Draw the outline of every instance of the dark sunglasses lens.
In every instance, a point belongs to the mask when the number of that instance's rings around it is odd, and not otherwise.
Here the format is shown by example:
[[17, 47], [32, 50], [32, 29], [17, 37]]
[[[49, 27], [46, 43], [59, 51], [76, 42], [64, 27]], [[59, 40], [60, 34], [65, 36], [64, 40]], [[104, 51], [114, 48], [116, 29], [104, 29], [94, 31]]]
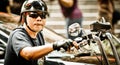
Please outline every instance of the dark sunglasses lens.
[[36, 13], [32, 14], [29, 14], [29, 17], [36, 18], [38, 17], [38, 14], [34, 14]]
[[37, 18], [39, 16], [43, 19], [47, 18], [46, 17], [46, 15], [42, 13], [42, 14], [33, 13], [28, 15], [30, 16], [28, 17]]
[[46, 16], [45, 14], [41, 14], [40, 16], [43, 20], [44, 18], [45, 20]]

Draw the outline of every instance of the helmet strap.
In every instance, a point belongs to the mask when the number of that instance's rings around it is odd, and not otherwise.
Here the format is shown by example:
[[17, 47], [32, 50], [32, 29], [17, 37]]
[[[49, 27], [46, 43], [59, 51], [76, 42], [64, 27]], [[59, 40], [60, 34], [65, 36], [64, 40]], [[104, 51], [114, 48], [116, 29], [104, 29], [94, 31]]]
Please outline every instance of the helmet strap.
[[24, 20], [26, 25], [30, 31], [35, 32], [37, 31], [32, 30], [27, 24], [26, 16], [24, 16]]
[[37, 31], [32, 30], [26, 23], [26, 25], [30, 31], [35, 32]]

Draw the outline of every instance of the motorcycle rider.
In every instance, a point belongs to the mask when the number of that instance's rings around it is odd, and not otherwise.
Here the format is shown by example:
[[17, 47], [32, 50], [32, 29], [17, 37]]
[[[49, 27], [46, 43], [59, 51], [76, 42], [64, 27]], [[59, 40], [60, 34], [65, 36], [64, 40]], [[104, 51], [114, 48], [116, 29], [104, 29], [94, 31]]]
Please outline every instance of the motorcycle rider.
[[70, 39], [54, 42], [50, 44], [45, 44], [44, 39], [42, 33], [42, 31], [45, 25], [46, 21], [46, 17], [48, 14], [47, 6], [43, 0], [26, 0], [23, 4], [21, 10], [21, 16], [20, 21], [22, 25], [22, 26], [19, 27], [13, 30], [13, 33], [12, 31], [8, 40], [8, 43], [6, 51], [4, 65], [39, 65], [37, 64], [41, 65], [44, 65], [45, 57], [46, 55], [55, 50], [60, 50], [58, 49], [62, 48], [66, 50], [70, 48], [72, 46], [76, 46], [77, 43], [75, 41], [69, 40]]

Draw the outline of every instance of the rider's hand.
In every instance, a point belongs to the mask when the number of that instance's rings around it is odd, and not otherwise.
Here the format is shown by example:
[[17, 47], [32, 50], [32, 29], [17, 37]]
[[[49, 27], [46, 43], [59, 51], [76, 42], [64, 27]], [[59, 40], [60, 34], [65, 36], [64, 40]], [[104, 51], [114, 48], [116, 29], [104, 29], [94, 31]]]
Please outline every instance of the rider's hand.
[[56, 50], [60, 50], [60, 48], [62, 48], [67, 51], [68, 48], [69, 50], [71, 46], [75, 46], [73, 45], [73, 41], [71, 39], [67, 39], [65, 40], [61, 40], [53, 43], [53, 49]]

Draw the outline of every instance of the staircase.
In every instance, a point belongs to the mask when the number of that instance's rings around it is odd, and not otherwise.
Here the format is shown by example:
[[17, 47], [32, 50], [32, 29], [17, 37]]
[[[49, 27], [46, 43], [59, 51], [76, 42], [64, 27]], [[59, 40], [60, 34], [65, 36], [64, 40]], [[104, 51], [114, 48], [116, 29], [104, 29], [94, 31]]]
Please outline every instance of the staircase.
[[[50, 17], [47, 18], [46, 26], [54, 31], [59, 34], [63, 36], [65, 36], [66, 33], [65, 30], [66, 32], [65, 27], [65, 23], [66, 25], [65, 20], [61, 12], [61, 10], [57, 0], [55, 0], [52, 2], [46, 1], [47, 5], [48, 5], [48, 9], [50, 14]], [[90, 26], [89, 25], [97, 20], [98, 14], [98, 9], [97, 0], [78, 0], [78, 4], [80, 9], [82, 10], [83, 14], [83, 30], [84, 28], [86, 32], [89, 32], [90, 30]], [[116, 24], [115, 31], [116, 35], [120, 35], [120, 21]], [[120, 7], [120, 2], [116, 1], [115, 2], [115, 8], [119, 10], [120, 12], [120, 8], [119, 5]]]

